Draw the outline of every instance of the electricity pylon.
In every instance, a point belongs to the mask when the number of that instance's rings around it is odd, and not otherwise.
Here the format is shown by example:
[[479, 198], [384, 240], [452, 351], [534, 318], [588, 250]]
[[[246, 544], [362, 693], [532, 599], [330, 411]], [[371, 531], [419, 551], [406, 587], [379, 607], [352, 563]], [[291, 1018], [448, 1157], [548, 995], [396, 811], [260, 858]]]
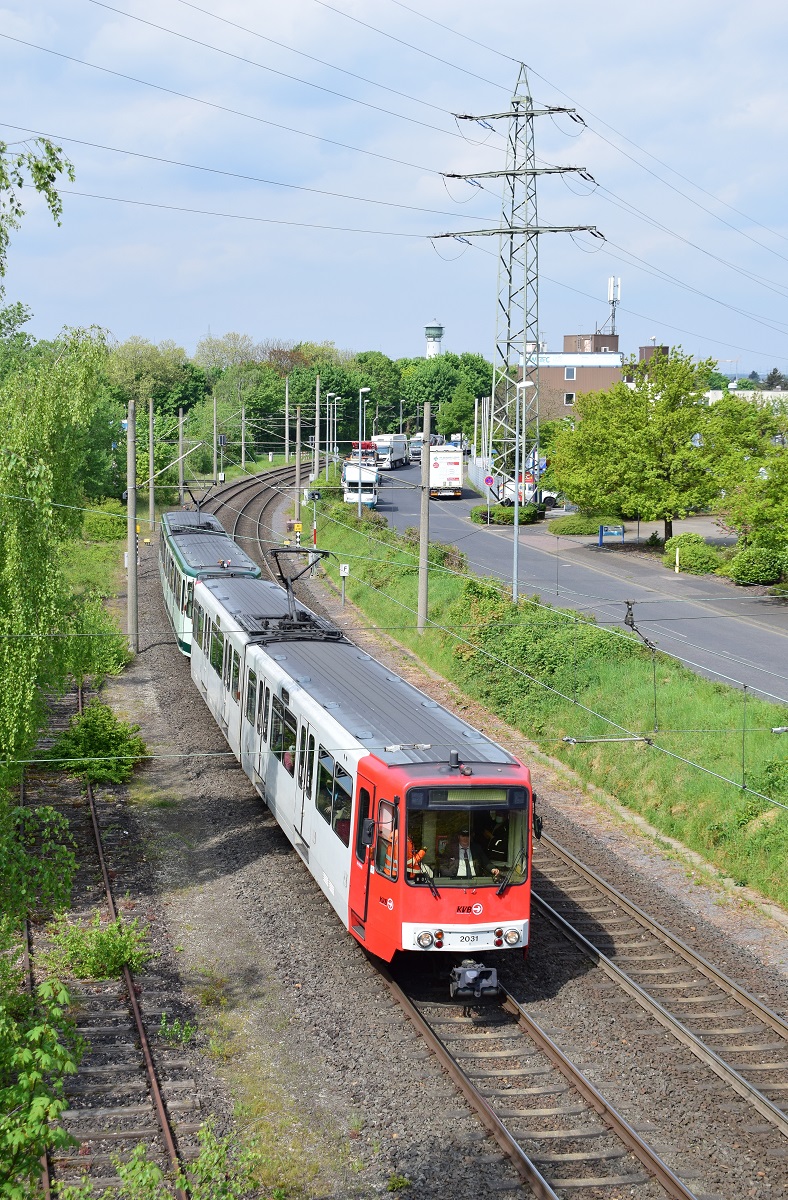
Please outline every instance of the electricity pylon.
[[460, 119], [485, 123], [508, 120], [505, 170], [468, 174], [445, 173], [446, 178], [473, 180], [503, 178], [502, 227], [436, 235], [442, 237], [499, 236], [496, 330], [489, 437], [490, 460], [489, 467], [499, 498], [509, 498], [506, 483], [511, 479], [516, 490], [519, 471], [524, 484], [529, 469], [533, 472], [533, 491], [538, 488], [539, 454], [539, 337], [538, 314], [538, 241], [541, 234], [586, 231], [601, 237], [594, 226], [539, 226], [537, 210], [537, 177], [543, 175], [576, 172], [590, 179], [584, 167], [536, 166], [534, 130], [534, 117], [556, 113], [574, 114], [574, 109], [559, 107], [534, 107], [525, 64], [521, 64], [514, 94], [508, 111], [481, 115], [455, 114]]

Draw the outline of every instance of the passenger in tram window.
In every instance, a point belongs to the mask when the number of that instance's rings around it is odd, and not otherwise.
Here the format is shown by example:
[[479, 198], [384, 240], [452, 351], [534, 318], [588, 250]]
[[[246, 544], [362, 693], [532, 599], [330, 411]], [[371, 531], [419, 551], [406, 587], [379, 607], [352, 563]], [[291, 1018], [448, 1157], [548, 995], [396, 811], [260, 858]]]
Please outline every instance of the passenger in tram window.
[[489, 818], [482, 835], [486, 853], [490, 860], [497, 863], [503, 863], [507, 861], [509, 837], [509, 823], [508, 814], [493, 810], [489, 814]]

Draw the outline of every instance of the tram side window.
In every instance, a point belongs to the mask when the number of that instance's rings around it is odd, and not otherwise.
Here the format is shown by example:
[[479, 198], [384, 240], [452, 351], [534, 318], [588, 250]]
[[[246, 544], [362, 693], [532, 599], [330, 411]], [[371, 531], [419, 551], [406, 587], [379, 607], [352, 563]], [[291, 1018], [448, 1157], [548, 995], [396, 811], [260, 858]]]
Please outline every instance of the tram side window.
[[232, 659], [232, 644], [228, 641], [225, 646], [223, 669], [222, 676], [225, 690], [229, 690]]
[[188, 618], [192, 618], [193, 608], [193, 601], [194, 585], [192, 581], [189, 581], [187, 587], [186, 614]]
[[265, 684], [264, 680], [260, 680], [259, 686], [257, 720], [257, 729], [261, 734], [262, 740], [266, 741], [268, 736], [269, 708], [270, 688]]
[[201, 648], [203, 644], [204, 618], [205, 615], [201, 605], [195, 605], [194, 620], [194, 639]]
[[330, 825], [333, 796], [334, 759], [321, 745], [318, 757], [318, 776], [317, 789], [315, 797], [315, 804], [318, 811]]
[[307, 795], [311, 795], [314, 771], [315, 751], [315, 739], [313, 735], [309, 735], [307, 757], [305, 772], [305, 788]]
[[240, 702], [240, 659], [238, 651], [234, 649], [232, 651], [232, 666], [231, 689], [231, 695], [234, 701]]
[[221, 675], [224, 650], [224, 634], [219, 630], [215, 628], [212, 631], [210, 653], [210, 661], [213, 668], [218, 675]]
[[279, 698], [274, 697], [272, 701], [271, 740], [271, 748], [275, 757], [279, 760], [290, 775], [294, 775], [295, 765], [295, 756], [297, 737], [297, 721], [293, 714], [283, 704]]
[[300, 734], [298, 755], [297, 772], [298, 787], [303, 788], [304, 784], [305, 765], [306, 755], [306, 744], [307, 734], [306, 727], [302, 726]]
[[375, 868], [378, 873], [392, 880], [397, 880], [397, 812], [389, 801], [381, 801], [378, 806], [378, 829], [375, 858]]
[[359, 789], [359, 798], [358, 821], [356, 848], [356, 855], [359, 860], [363, 862], [365, 857], [366, 849], [362, 842], [363, 822], [370, 817], [371, 798], [368, 790], [363, 787]]
[[331, 823], [334, 831], [345, 846], [349, 846], [350, 836], [352, 801], [352, 777], [337, 763], [335, 769], [335, 777], [334, 798]]
[[248, 722], [253, 725], [255, 716], [255, 705], [257, 693], [257, 680], [256, 673], [250, 669], [248, 672], [247, 682], [245, 715]]

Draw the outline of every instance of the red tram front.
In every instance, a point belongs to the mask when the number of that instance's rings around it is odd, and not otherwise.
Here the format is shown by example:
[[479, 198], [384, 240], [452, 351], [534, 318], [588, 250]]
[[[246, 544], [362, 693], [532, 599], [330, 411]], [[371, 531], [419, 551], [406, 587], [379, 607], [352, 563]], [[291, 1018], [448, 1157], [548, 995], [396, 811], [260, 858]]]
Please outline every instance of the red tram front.
[[349, 889], [349, 929], [367, 949], [389, 962], [396, 951], [474, 953], [484, 950], [527, 950], [529, 938], [531, 857], [534, 805], [529, 770], [517, 762], [461, 764], [454, 753], [446, 764], [420, 763], [392, 768], [373, 755], [362, 758], [358, 765], [358, 798]]

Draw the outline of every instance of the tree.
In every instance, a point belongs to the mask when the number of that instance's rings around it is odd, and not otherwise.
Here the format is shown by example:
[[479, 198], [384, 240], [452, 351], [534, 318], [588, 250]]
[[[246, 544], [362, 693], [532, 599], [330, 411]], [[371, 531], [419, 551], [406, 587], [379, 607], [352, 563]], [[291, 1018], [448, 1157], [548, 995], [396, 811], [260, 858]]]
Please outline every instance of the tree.
[[147, 406], [152, 396], [155, 412], [176, 417], [179, 405], [186, 411], [206, 395], [209, 383], [203, 370], [187, 359], [185, 350], [169, 339], [156, 345], [139, 336], [133, 336], [111, 350], [108, 366], [108, 380], [115, 396], [126, 407], [131, 397], [136, 398], [138, 411]]
[[706, 384], [708, 390], [717, 390], [728, 391], [730, 380], [727, 376], [716, 370], [709, 371], [709, 373]]
[[717, 507], [726, 525], [737, 533], [744, 547], [755, 546], [783, 550], [788, 549], [788, 453], [784, 446], [770, 446], [764, 457], [750, 457], [734, 471], [730, 471]]
[[455, 390], [450, 400], [441, 406], [435, 425], [437, 432], [445, 436], [449, 436], [460, 431], [467, 439], [473, 436], [475, 404], [475, 397], [465, 381], [461, 381]]
[[623, 372], [634, 380], [631, 387], [623, 380], [605, 391], [578, 396], [575, 406], [576, 426], [558, 434], [553, 446], [551, 473], [558, 486], [582, 509], [615, 508], [626, 514], [639, 514], [642, 519], [664, 521], [665, 538], [672, 536], [672, 519], [709, 504], [716, 494], [716, 484], [698, 442], [703, 438], [710, 414], [703, 400], [706, 380], [714, 365], [711, 361], [696, 363], [678, 347], [670, 355], [656, 354], [646, 362], [629, 361]]
[[221, 372], [232, 366], [239, 366], [247, 363], [262, 361], [265, 356], [262, 347], [257, 344], [250, 335], [233, 332], [229, 332], [221, 337], [215, 337], [209, 334], [198, 341], [194, 357], [196, 363], [207, 370]]
[[7, 143], [0, 141], [0, 276], [5, 274], [11, 232], [19, 228], [25, 212], [22, 202], [22, 189], [31, 187], [42, 196], [55, 222], [59, 226], [62, 213], [62, 201], [56, 187], [58, 176], [65, 175], [72, 183], [75, 178], [73, 166], [63, 154], [61, 148], [44, 137], [33, 140], [32, 149], [10, 154]]
[[380, 351], [365, 351], [356, 355], [352, 363], [364, 377], [365, 383], [361, 386], [370, 386], [377, 419], [376, 432], [399, 432], [399, 421], [401, 393], [400, 389], [401, 373], [397, 364]]
[[782, 373], [775, 367], [768, 373], [763, 382], [763, 386], [765, 390], [781, 390], [786, 387], [786, 380]]
[[492, 395], [492, 363], [479, 354], [466, 352], [459, 356], [459, 369], [461, 377], [469, 389], [472, 396], [478, 398]]

